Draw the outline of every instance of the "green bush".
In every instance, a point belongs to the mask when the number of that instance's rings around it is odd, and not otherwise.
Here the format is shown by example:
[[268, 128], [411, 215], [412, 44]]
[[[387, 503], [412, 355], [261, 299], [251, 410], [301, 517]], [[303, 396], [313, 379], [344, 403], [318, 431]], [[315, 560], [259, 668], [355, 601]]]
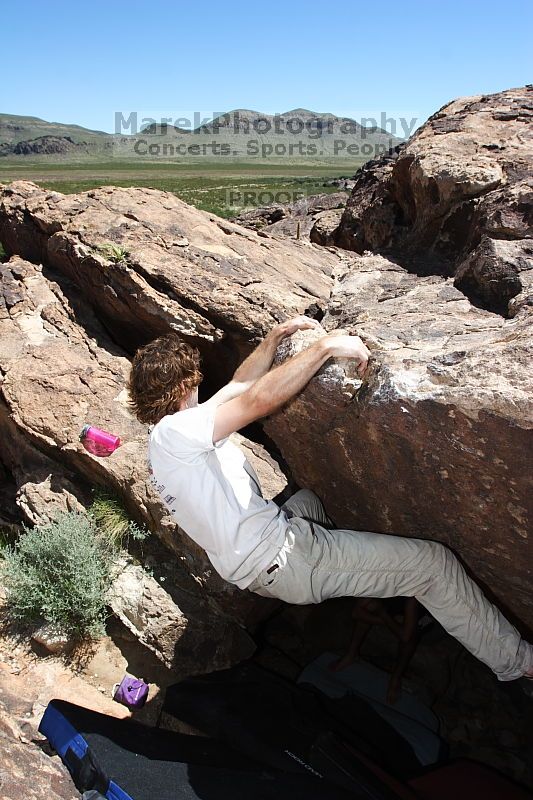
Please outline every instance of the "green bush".
[[125, 546], [129, 538], [136, 540], [144, 540], [149, 534], [148, 530], [139, 526], [131, 520], [119, 499], [114, 495], [102, 489], [97, 489], [94, 493], [94, 499], [90, 507], [89, 512], [101, 533], [110, 543], [114, 548], [119, 549]]
[[31, 529], [25, 528], [14, 546], [9, 547], [3, 552], [4, 559], [1, 568], [7, 593], [7, 613], [14, 622], [24, 623], [44, 621], [53, 624], [64, 633], [75, 638], [98, 636], [103, 633], [106, 613], [106, 597], [115, 550], [112, 545], [99, 531], [93, 519], [86, 513], [66, 512], [59, 515], [51, 522]]

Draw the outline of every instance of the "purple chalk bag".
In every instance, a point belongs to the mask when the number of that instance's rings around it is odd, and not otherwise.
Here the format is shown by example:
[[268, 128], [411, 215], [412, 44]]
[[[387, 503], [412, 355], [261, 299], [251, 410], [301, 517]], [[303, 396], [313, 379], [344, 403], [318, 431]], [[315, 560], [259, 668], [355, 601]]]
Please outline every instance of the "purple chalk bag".
[[143, 707], [147, 699], [149, 691], [149, 686], [144, 680], [136, 678], [132, 676], [126, 675], [119, 684], [115, 684], [112, 691], [112, 695], [114, 700], [126, 706], [131, 710], [139, 709]]

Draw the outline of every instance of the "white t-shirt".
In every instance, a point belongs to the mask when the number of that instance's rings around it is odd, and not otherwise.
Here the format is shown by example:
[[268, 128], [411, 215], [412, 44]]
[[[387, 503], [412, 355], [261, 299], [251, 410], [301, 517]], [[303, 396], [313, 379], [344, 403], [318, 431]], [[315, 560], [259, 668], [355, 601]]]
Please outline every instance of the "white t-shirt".
[[226, 438], [213, 445], [213, 431], [216, 408], [214, 404], [204, 403], [164, 417], [151, 430], [149, 438], [149, 464], [152, 483], [165, 505], [181, 528], [204, 549], [217, 572], [226, 580], [244, 589], [266, 568], [273, 562], [285, 540], [288, 521], [284, 512], [272, 501], [266, 501], [262, 496], [257, 476], [241, 450]]

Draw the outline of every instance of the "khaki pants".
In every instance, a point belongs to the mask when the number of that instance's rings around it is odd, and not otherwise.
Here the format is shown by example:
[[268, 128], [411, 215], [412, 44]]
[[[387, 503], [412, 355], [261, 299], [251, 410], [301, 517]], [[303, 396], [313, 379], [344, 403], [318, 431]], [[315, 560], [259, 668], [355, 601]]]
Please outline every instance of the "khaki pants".
[[503, 681], [519, 678], [533, 666], [533, 646], [527, 643], [494, 605], [489, 602], [480, 589], [468, 576], [452, 552], [442, 544], [433, 541], [367, 532], [334, 529], [318, 497], [310, 490], [300, 490], [281, 507], [291, 519], [285, 543], [272, 565], [277, 564], [277, 568], [264, 570], [248, 588], [259, 595], [278, 598], [292, 604], [314, 604], [333, 597], [356, 596], [385, 598], [396, 596], [415, 596], [442, 626]]

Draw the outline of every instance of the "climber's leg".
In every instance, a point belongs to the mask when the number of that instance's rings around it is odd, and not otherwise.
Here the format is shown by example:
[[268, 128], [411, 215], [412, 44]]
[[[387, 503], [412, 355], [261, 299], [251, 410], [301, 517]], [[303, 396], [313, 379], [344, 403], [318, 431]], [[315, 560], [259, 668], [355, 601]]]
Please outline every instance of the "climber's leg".
[[443, 627], [480, 660], [491, 668], [500, 680], [513, 680], [533, 671], [533, 646], [522, 639], [518, 631], [486, 597], [448, 548], [434, 541], [367, 532], [330, 529], [302, 517], [293, 517], [284, 545], [277, 559], [278, 567], [265, 569], [248, 589], [264, 596], [276, 597], [292, 604], [310, 604], [341, 596], [375, 597], [414, 596], [441, 623]]
[[[369, 596], [374, 597], [413, 596], [457, 639], [473, 654], [492, 669], [500, 680], [512, 680], [522, 676], [533, 668], [533, 646], [522, 639], [518, 631], [486, 597], [448, 548], [437, 542], [375, 533], [344, 530], [328, 530], [321, 526], [313, 525], [310, 534], [314, 539], [313, 548], [315, 561], [311, 575], [311, 592], [314, 602], [340, 596]], [[320, 551], [317, 559], [317, 547]]]

